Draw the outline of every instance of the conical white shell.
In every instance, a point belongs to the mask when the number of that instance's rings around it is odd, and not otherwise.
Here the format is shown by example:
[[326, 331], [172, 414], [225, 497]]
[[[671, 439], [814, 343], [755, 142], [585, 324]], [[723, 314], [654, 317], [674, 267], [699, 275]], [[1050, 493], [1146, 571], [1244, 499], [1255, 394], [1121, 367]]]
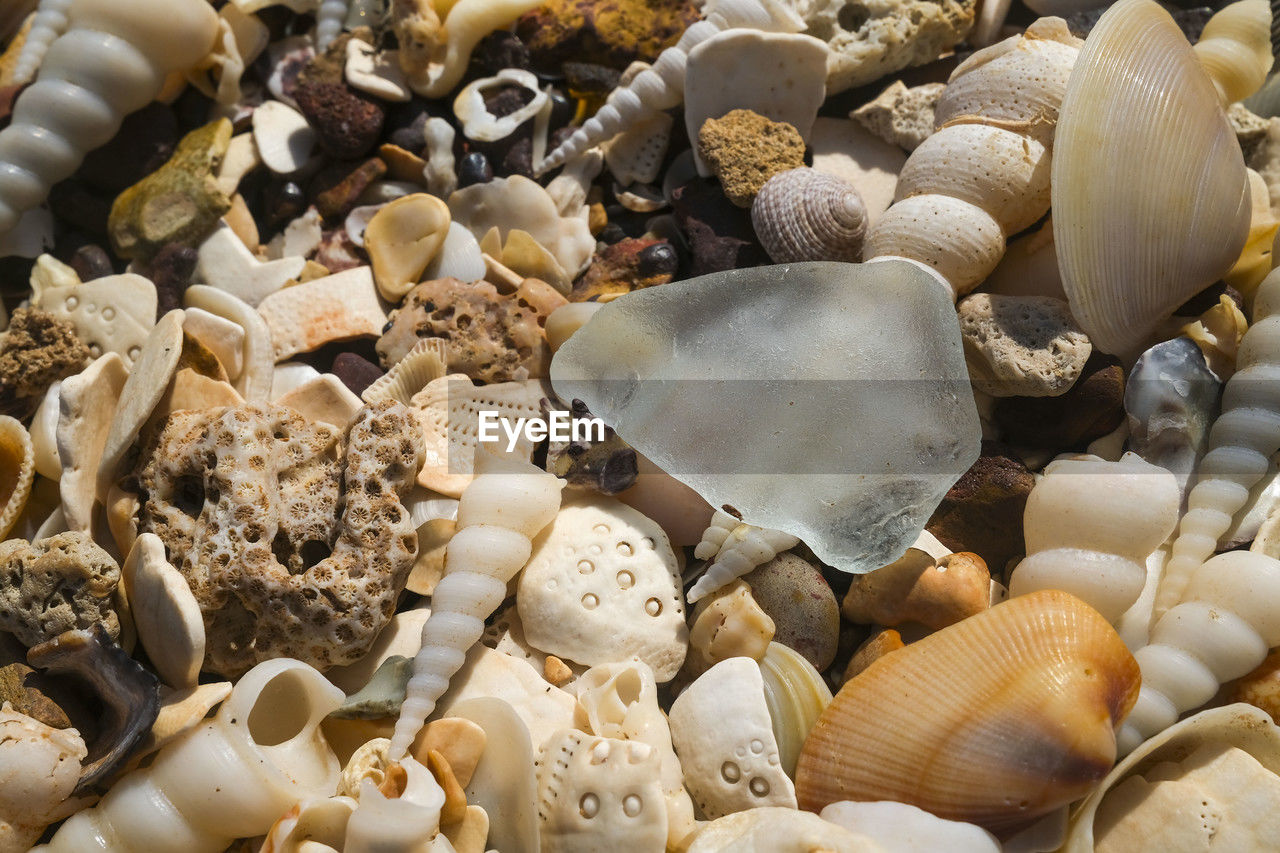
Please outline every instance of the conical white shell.
[[1124, 355], [1138, 348], [1173, 309], [1216, 280], [1233, 265], [1245, 243], [1250, 220], [1250, 197], [1242, 153], [1214, 86], [1171, 17], [1151, 0], [1122, 0], [1104, 13], [1081, 52], [1061, 106], [1052, 164], [1052, 202], [1055, 240], [1063, 284], [1074, 315], [1099, 351]]
[[760, 190], [752, 204], [751, 215], [755, 232], [774, 263], [784, 263], [813, 260], [836, 260], [854, 262], [860, 260], [868, 223], [867, 210], [856, 188], [842, 178], [805, 167], [782, 172], [769, 179]]

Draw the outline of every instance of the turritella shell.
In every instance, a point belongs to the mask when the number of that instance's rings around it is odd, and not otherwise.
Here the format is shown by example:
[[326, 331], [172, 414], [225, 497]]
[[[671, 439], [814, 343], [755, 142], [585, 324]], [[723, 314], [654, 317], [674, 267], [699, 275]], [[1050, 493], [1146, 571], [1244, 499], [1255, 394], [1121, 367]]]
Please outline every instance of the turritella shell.
[[999, 834], [1018, 828], [1086, 794], [1110, 769], [1116, 757], [1115, 728], [1135, 702], [1140, 684], [1140, 669], [1111, 626], [1094, 610], [1066, 592], [1043, 591], [1016, 598], [935, 633], [880, 659], [846, 684], [820, 717], [804, 744], [795, 774], [799, 807], [814, 811], [841, 800], [908, 802], [945, 819], [974, 823]]
[[1051, 179], [1054, 236], [1063, 283], [1073, 313], [1097, 349], [1113, 354], [1132, 355], [1172, 310], [1224, 274], [1241, 254], [1250, 225], [1250, 195], [1242, 153], [1214, 86], [1171, 17], [1151, 0], [1120, 0], [1104, 14], [1084, 45], [1063, 99], [1055, 140]]
[[769, 256], [776, 263], [823, 260], [856, 262], [860, 260], [868, 223], [867, 210], [855, 187], [839, 177], [804, 167], [782, 172], [769, 179], [757, 194], [751, 209], [752, 222], [757, 235]]

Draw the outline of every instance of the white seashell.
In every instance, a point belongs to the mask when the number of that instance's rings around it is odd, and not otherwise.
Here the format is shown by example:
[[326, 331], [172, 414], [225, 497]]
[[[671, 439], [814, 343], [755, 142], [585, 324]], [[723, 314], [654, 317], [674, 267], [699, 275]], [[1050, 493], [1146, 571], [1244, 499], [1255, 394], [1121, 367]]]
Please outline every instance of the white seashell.
[[43, 203], [51, 186], [76, 171], [85, 154], [112, 139], [126, 115], [144, 106], [159, 93], [167, 74], [193, 66], [211, 49], [218, 27], [217, 16], [204, 0], [147, 0], [123, 6], [110, 0], [77, 0], [66, 6], [66, 24], [55, 18], [57, 7], [47, 8], [54, 31], [63, 30], [49, 45], [42, 58], [38, 56], [40, 35], [32, 49], [40, 69], [34, 82], [21, 92], [13, 106], [11, 124], [0, 132], [0, 234], [13, 229], [22, 213]]
[[271, 853], [338, 853], [343, 847], [348, 823], [357, 806], [356, 800], [347, 796], [335, 796], [322, 799], [309, 799], [296, 805], [277, 820], [268, 831], [262, 849]]
[[199, 308], [189, 308], [184, 311], [183, 331], [213, 353], [231, 380], [235, 380], [242, 374], [244, 366], [243, 352], [245, 336], [243, 328], [230, 320]]
[[536, 541], [518, 586], [517, 605], [528, 642], [546, 652], [588, 665], [624, 661], [636, 656], [650, 666], [658, 683], [669, 681], [679, 670], [685, 656], [688, 638], [677, 562], [665, 533], [658, 524], [617, 500], [599, 495], [567, 501]]
[[931, 851], [945, 849], [954, 853], [1001, 853], [1002, 847], [994, 835], [978, 826], [962, 822], [943, 819], [913, 805], [891, 801], [873, 802], [842, 801], [828, 805], [819, 813], [822, 819], [863, 835], [897, 853], [927, 853]]
[[764, 694], [778, 748], [782, 769], [793, 778], [796, 765], [804, 740], [822, 712], [832, 700], [832, 695], [821, 675], [807, 659], [789, 647], [777, 642], [771, 642], [759, 666], [762, 675]]
[[382, 101], [395, 102], [408, 102], [412, 97], [407, 78], [399, 63], [398, 50], [379, 51], [367, 43], [356, 38], [348, 40], [344, 72], [346, 81], [354, 88], [372, 95]]
[[440, 198], [423, 193], [415, 193], [395, 200], [377, 209], [369, 222], [364, 236], [379, 292], [388, 301], [397, 302], [416, 285], [424, 271], [439, 253], [445, 241], [451, 221], [449, 208]]
[[62, 508], [68, 529], [90, 533], [96, 497], [96, 477], [115, 409], [128, 375], [124, 362], [117, 353], [106, 353], [80, 373], [63, 381], [59, 401], [56, 439], [62, 475], [59, 484]]
[[243, 301], [227, 291], [204, 285], [191, 285], [184, 295], [184, 303], [188, 309], [202, 309], [234, 323], [243, 330], [242, 364], [244, 368], [234, 384], [236, 388], [248, 402], [262, 402], [271, 398], [274, 364], [269, 331], [264, 320], [255, 310]]
[[492, 228], [497, 227], [503, 240], [511, 230], [524, 230], [550, 252], [571, 277], [580, 273], [589, 262], [595, 250], [595, 241], [584, 218], [562, 216], [548, 192], [532, 180], [517, 175], [459, 189], [449, 197], [448, 204], [454, 220], [467, 227], [475, 237], [482, 238]]
[[343, 221], [343, 227], [353, 244], [361, 248], [366, 248], [365, 239], [365, 232], [370, 221], [373, 217], [385, 205], [379, 204], [357, 206], [352, 209]]
[[899, 256], [926, 262], [944, 277], [957, 297], [973, 289], [994, 270], [1004, 252], [1006, 237], [1032, 224], [1047, 211], [1049, 204], [1049, 146], [1053, 141], [1054, 123], [1080, 43], [1058, 18], [1037, 20], [1022, 34], [978, 51], [956, 68], [936, 107], [935, 120], [938, 130], [914, 151], [901, 172], [893, 206], [870, 230], [865, 247], [865, 257]]
[[414, 92], [427, 98], [442, 98], [453, 90], [464, 74], [472, 51], [483, 37], [514, 22], [518, 17], [538, 5], [537, 0], [461, 0], [440, 6], [448, 9], [442, 25], [430, 0], [393, 4], [392, 11], [397, 35], [400, 41], [400, 62]]
[[[772, 559], [779, 553], [800, 543], [798, 537], [778, 531], [748, 525], [722, 511], [718, 511], [694, 554], [701, 559], [713, 560], [686, 596], [689, 602], [695, 602]], [[730, 521], [737, 522], [728, 528]], [[720, 536], [727, 527], [728, 532]]]
[[465, 660], [466, 650], [476, 644], [484, 630], [483, 620], [493, 613], [506, 595], [506, 585], [529, 559], [532, 538], [553, 519], [560, 506], [561, 482], [520, 459], [484, 453], [476, 459], [477, 474], [461, 495], [457, 520], [458, 528], [446, 551], [445, 571], [432, 596], [433, 614], [422, 627], [422, 647], [415, 657], [414, 670], [392, 741], [391, 754], [394, 759], [406, 754], [406, 750]]
[[301, 69], [317, 56], [312, 38], [300, 35], [282, 38], [268, 45], [268, 59], [271, 69], [266, 81], [267, 89], [274, 99], [296, 109], [298, 105], [292, 96], [292, 85]]
[[212, 721], [163, 748], [151, 764], [120, 779], [95, 807], [81, 811], [65, 822], [44, 849], [52, 853], [138, 848], [161, 853], [217, 853], [235, 839], [264, 833], [280, 815], [305, 798], [328, 796], [336, 786], [341, 767], [318, 730], [323, 718], [342, 703], [343, 695], [310, 666], [288, 658], [260, 663], [241, 678]]
[[469, 229], [458, 221], [452, 221], [449, 226], [444, 242], [435, 258], [428, 266], [422, 277], [425, 282], [444, 278], [454, 278], [464, 282], [474, 282], [486, 277], [487, 267], [478, 242]]
[[[323, 239], [323, 221], [315, 207], [309, 207], [305, 213], [291, 221], [280, 234], [271, 240], [267, 247], [267, 258], [272, 261], [290, 259], [292, 264], [296, 265], [296, 258], [304, 258], [312, 256], [319, 247]], [[250, 265], [255, 273], [264, 273], [261, 268]], [[282, 265], [277, 269], [289, 269]]]
[[[505, 422], [513, 429], [520, 418], [541, 419], [540, 400], [552, 395], [543, 379], [476, 386], [463, 374], [451, 374], [429, 381], [423, 390], [413, 395], [411, 404], [418, 412], [426, 445], [426, 461], [418, 476], [420, 485], [457, 498], [473, 480], [473, 460], [479, 459], [481, 432], [479, 420], [481, 411], [492, 413], [497, 419], [491, 433], [504, 449], [510, 441], [503, 432]], [[516, 451], [523, 459], [531, 459], [534, 445], [523, 432], [509, 452]]]
[[32, 488], [35, 475], [35, 454], [29, 434], [21, 422], [7, 415], [0, 415], [0, 540], [4, 539], [23, 511]]
[[273, 370], [271, 400], [274, 401], [322, 375], [315, 368], [306, 363], [289, 361], [275, 366]]
[[156, 671], [169, 686], [178, 689], [195, 687], [204, 658], [205, 648], [205, 629], [199, 606], [184, 577], [167, 561], [162, 541], [154, 533], [141, 533], [121, 568], [121, 578], [139, 639]]
[[108, 490], [124, 472], [125, 459], [145, 424], [168, 388], [182, 352], [182, 310], [178, 309], [169, 312], [162, 317], [145, 343], [119, 393], [118, 400], [102, 449], [96, 476], [96, 498], [104, 503]]
[[427, 387], [431, 381], [444, 377], [447, 372], [447, 345], [442, 338], [426, 338], [419, 341], [385, 374], [367, 387], [360, 397], [368, 404], [383, 399], [394, 399], [406, 405], [413, 405], [412, 398]]
[[669, 145], [673, 119], [666, 112], [656, 112], [628, 127], [607, 143], [601, 146], [609, 170], [619, 184], [650, 183], [658, 178]]
[[[688, 54], [684, 86], [685, 120], [688, 137], [695, 141], [706, 119], [718, 119], [734, 109], [749, 109], [772, 120], [791, 124], [806, 141], [826, 93], [828, 49], [825, 43], [809, 35], [734, 28], [720, 32], [697, 45]], [[712, 173], [695, 144], [693, 150], [699, 173], [705, 177]]]
[[451, 715], [472, 721], [484, 730], [487, 744], [502, 744], [501, 748], [486, 748], [465, 790], [467, 801], [483, 808], [490, 818], [490, 833], [486, 846], [508, 853], [539, 853], [539, 838], [535, 768], [536, 753], [528, 730], [512, 707], [501, 699], [485, 697], [460, 702], [451, 709]]
[[1265, 475], [1251, 488], [1245, 504], [1235, 515], [1230, 526], [1220, 539], [1216, 550], [1226, 551], [1250, 544], [1258, 534], [1262, 526], [1280, 505], [1280, 467], [1272, 460]]
[[218, 189], [224, 195], [230, 198], [236, 195], [241, 181], [246, 175], [263, 164], [251, 131], [250, 131], [233, 136], [217, 170], [216, 177]]
[[659, 707], [656, 684], [652, 670], [641, 660], [635, 658], [627, 662], [598, 665], [587, 670], [577, 681], [578, 710], [575, 716], [580, 722], [585, 718], [585, 729], [596, 735], [643, 743], [652, 748], [659, 758], [659, 774], [666, 802], [667, 842], [669, 847], [678, 846], [695, 828], [692, 802], [683, 784], [683, 771], [674, 751], [668, 721]]
[[54, 246], [54, 230], [53, 215], [47, 207], [42, 206], [31, 209], [22, 214], [17, 223], [12, 229], [0, 235], [0, 257], [15, 256], [31, 258], [52, 250]]
[[367, 685], [378, 668], [390, 658], [396, 656], [407, 658], [412, 657], [420, 646], [421, 629], [430, 613], [430, 608], [421, 606], [395, 614], [379, 634], [364, 657], [351, 664], [326, 669], [325, 677], [346, 694], [354, 694]]
[[1224, 105], [1243, 100], [1259, 90], [1265, 81], [1274, 61], [1271, 40], [1272, 12], [1266, 0], [1240, 0], [1220, 9], [1207, 22], [1193, 50], [1198, 61], [1213, 82]]
[[1049, 465], [1028, 496], [1023, 522], [1028, 556], [1012, 571], [1009, 596], [1017, 596], [1044, 589], [1068, 591], [1092, 606], [1113, 624], [1134, 604], [1146, 583], [1146, 558], [1167, 539], [1177, 524], [1180, 500], [1176, 481], [1172, 474], [1129, 453], [1116, 463], [1088, 457], [1060, 459]]
[[1195, 570], [1175, 606], [1163, 614], [1151, 629], [1150, 644], [1133, 653], [1142, 670], [1142, 687], [1133, 711], [1117, 733], [1118, 753], [1127, 755], [1146, 739], [1171, 726], [1182, 712], [1194, 709], [1213, 698], [1222, 683], [1249, 673], [1265, 659], [1268, 649], [1280, 645], [1280, 616], [1270, 604], [1280, 592], [1280, 561], [1257, 553], [1235, 551], [1215, 556]]
[[775, 264], [812, 260], [836, 260], [854, 262], [860, 260], [868, 222], [866, 207], [854, 186], [842, 179], [810, 168], [800, 168], [778, 173], [765, 182], [752, 203], [751, 214], [754, 229], [764, 248]]
[[[230, 2], [219, 11], [218, 19], [219, 31], [214, 44], [214, 49], [186, 74], [187, 80], [203, 93], [224, 107], [233, 108], [243, 100], [244, 94], [241, 83], [245, 71], [268, 46], [270, 35], [268, 27], [255, 16], [243, 12]], [[207, 72], [217, 70], [216, 83], [211, 82]]]
[[154, 285], [144, 277], [128, 273], [100, 278], [81, 284], [53, 286], [42, 286], [33, 275], [33, 306], [69, 322], [76, 328], [77, 336], [87, 344], [94, 359], [108, 352], [120, 353], [127, 367], [132, 364], [155, 324], [157, 299]]
[[570, 853], [591, 853], [612, 848], [660, 853], [666, 849], [667, 823], [665, 803], [658, 779], [659, 753], [646, 744], [585, 734], [568, 728], [556, 733], [543, 748], [538, 775], [540, 836], [543, 848]]
[[[547, 653], [531, 645], [524, 636], [523, 627], [517, 609], [513, 603], [495, 617], [486, 627], [480, 642], [486, 647], [519, 660], [523, 660], [536, 670], [541, 670], [544, 680], [554, 683], [547, 673]], [[582, 665], [574, 665], [561, 661], [568, 668], [569, 678], [563, 683], [557, 683], [558, 687], [572, 694], [576, 686], [576, 679], [588, 668]]]
[[302, 256], [290, 256], [267, 262], [259, 261], [224, 220], [199, 246], [197, 265], [192, 277], [193, 282], [207, 285], [226, 292], [255, 308], [267, 297], [283, 288], [286, 282], [298, 278], [307, 263]]
[[424, 171], [428, 191], [437, 197], [446, 198], [457, 189], [457, 179], [455, 171], [455, 160], [452, 152], [455, 135], [453, 128], [445, 119], [435, 116], [427, 119], [424, 130], [424, 135], [426, 140], [427, 164]]
[[253, 135], [262, 161], [272, 171], [278, 174], [287, 175], [298, 171], [307, 163], [317, 145], [318, 137], [305, 118], [299, 111], [280, 101], [269, 100], [254, 110], [252, 120]]
[[766, 806], [796, 807], [795, 789], [781, 766], [777, 743], [774, 737], [759, 667], [748, 658], [731, 658], [713, 666], [685, 690], [672, 705], [670, 715], [671, 736], [685, 774], [686, 785], [702, 813], [713, 819], [738, 811]]
[[25, 83], [34, 76], [50, 46], [56, 39], [67, 31], [69, 24], [68, 18], [73, 0], [42, 0], [37, 7], [16, 62], [11, 73], [11, 82], [16, 84]]
[[275, 361], [282, 361], [298, 353], [311, 351], [328, 342], [363, 336], [379, 336], [387, 322], [387, 317], [381, 306], [370, 267], [359, 267], [282, 289], [264, 298], [257, 307], [270, 332]]
[[[1054, 148], [1052, 172], [1054, 236], [1062, 279], [1074, 315], [1099, 351], [1129, 356], [1173, 309], [1223, 275], [1238, 258], [1247, 238], [1250, 216], [1248, 181], [1239, 147], [1213, 84], [1170, 15], [1150, 0], [1120, 0], [1104, 14], [1091, 33], [1063, 99]], [[1170, 182], [1169, 175], [1186, 175], [1190, 181]], [[1109, 142], [1097, 144], [1103, 126]]]
[[[592, 148], [576, 159], [573, 164], [567, 165], [547, 186], [547, 191], [562, 216], [582, 218], [585, 214], [587, 197], [591, 190], [594, 181], [603, 169], [604, 163], [604, 153], [598, 148]], [[627, 205], [626, 193], [620, 195], [614, 192], [621, 204]]]
[[[511, 134], [521, 125], [539, 113], [548, 101], [548, 93], [539, 88], [539, 81], [533, 73], [522, 69], [509, 68], [499, 71], [496, 76], [477, 79], [463, 88], [454, 99], [453, 106], [454, 115], [461, 123], [462, 132], [468, 139], [485, 142], [494, 142], [504, 139]], [[503, 89], [513, 85], [518, 86], [534, 93], [532, 98], [520, 108], [502, 117], [496, 116], [488, 111], [485, 102], [486, 93]]]
[[344, 853], [378, 853], [389, 850], [423, 850], [424, 841], [437, 835], [445, 793], [430, 770], [412, 757], [404, 756], [396, 762], [405, 773], [403, 789], [397, 797], [384, 795], [372, 779], [365, 778], [361, 784], [357, 807], [348, 821], [343, 848]]
[[330, 424], [343, 431], [347, 428], [363, 405], [361, 400], [336, 376], [330, 373], [324, 373], [288, 392], [275, 398], [273, 402], [290, 408], [304, 416], [309, 422]]
[[55, 481], [60, 479], [62, 472], [56, 440], [56, 430], [59, 412], [59, 402], [62, 380], [56, 380], [47, 390], [30, 423], [29, 430], [33, 447], [35, 471], [45, 478]]
[[812, 853], [816, 851], [830, 851], [834, 853], [882, 853], [885, 849], [865, 836], [853, 833], [812, 813], [780, 806], [764, 806], [734, 813], [705, 824], [688, 848], [688, 853]]
[[331, 42], [342, 32], [348, 13], [348, 0], [319, 0], [315, 8], [316, 16], [316, 24], [315, 35], [317, 50], [321, 52], [325, 51]]
[[0, 785], [4, 786], [5, 796], [0, 806], [0, 842], [6, 851], [28, 850], [48, 825], [74, 812], [92, 800], [71, 797], [88, 751], [76, 728], [57, 729], [16, 711], [6, 702], [0, 708], [0, 769]]
[[1242, 340], [1237, 356], [1237, 369], [1223, 389], [1222, 410], [1209, 431], [1209, 450], [1199, 462], [1195, 484], [1188, 496], [1188, 509], [1183, 517], [1156, 601], [1157, 616], [1175, 605], [1192, 573], [1209, 557], [1234, 516], [1246, 502], [1250, 488], [1266, 473], [1270, 458], [1280, 447], [1280, 409], [1269, 388], [1277, 373], [1277, 355], [1280, 351], [1280, 273], [1271, 273], [1258, 288], [1254, 304], [1254, 322]]

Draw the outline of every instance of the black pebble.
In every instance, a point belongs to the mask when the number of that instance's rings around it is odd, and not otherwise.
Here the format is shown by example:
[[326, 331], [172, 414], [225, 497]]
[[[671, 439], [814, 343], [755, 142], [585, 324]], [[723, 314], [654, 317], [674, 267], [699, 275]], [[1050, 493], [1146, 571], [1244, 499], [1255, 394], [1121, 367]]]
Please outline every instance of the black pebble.
[[467, 187], [474, 184], [487, 183], [493, 180], [494, 173], [487, 157], [479, 152], [471, 152], [462, 158], [457, 171], [459, 188]]

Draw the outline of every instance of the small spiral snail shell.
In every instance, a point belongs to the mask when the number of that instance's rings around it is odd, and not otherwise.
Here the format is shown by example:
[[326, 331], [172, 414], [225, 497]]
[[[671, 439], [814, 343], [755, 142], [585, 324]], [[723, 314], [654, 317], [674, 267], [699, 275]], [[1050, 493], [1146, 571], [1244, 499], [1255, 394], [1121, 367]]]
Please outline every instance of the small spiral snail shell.
[[866, 208], [861, 197], [852, 185], [839, 177], [804, 167], [781, 172], [768, 180], [757, 194], [751, 209], [752, 222], [760, 242], [775, 263], [827, 260], [854, 262], [860, 261], [868, 223]]

